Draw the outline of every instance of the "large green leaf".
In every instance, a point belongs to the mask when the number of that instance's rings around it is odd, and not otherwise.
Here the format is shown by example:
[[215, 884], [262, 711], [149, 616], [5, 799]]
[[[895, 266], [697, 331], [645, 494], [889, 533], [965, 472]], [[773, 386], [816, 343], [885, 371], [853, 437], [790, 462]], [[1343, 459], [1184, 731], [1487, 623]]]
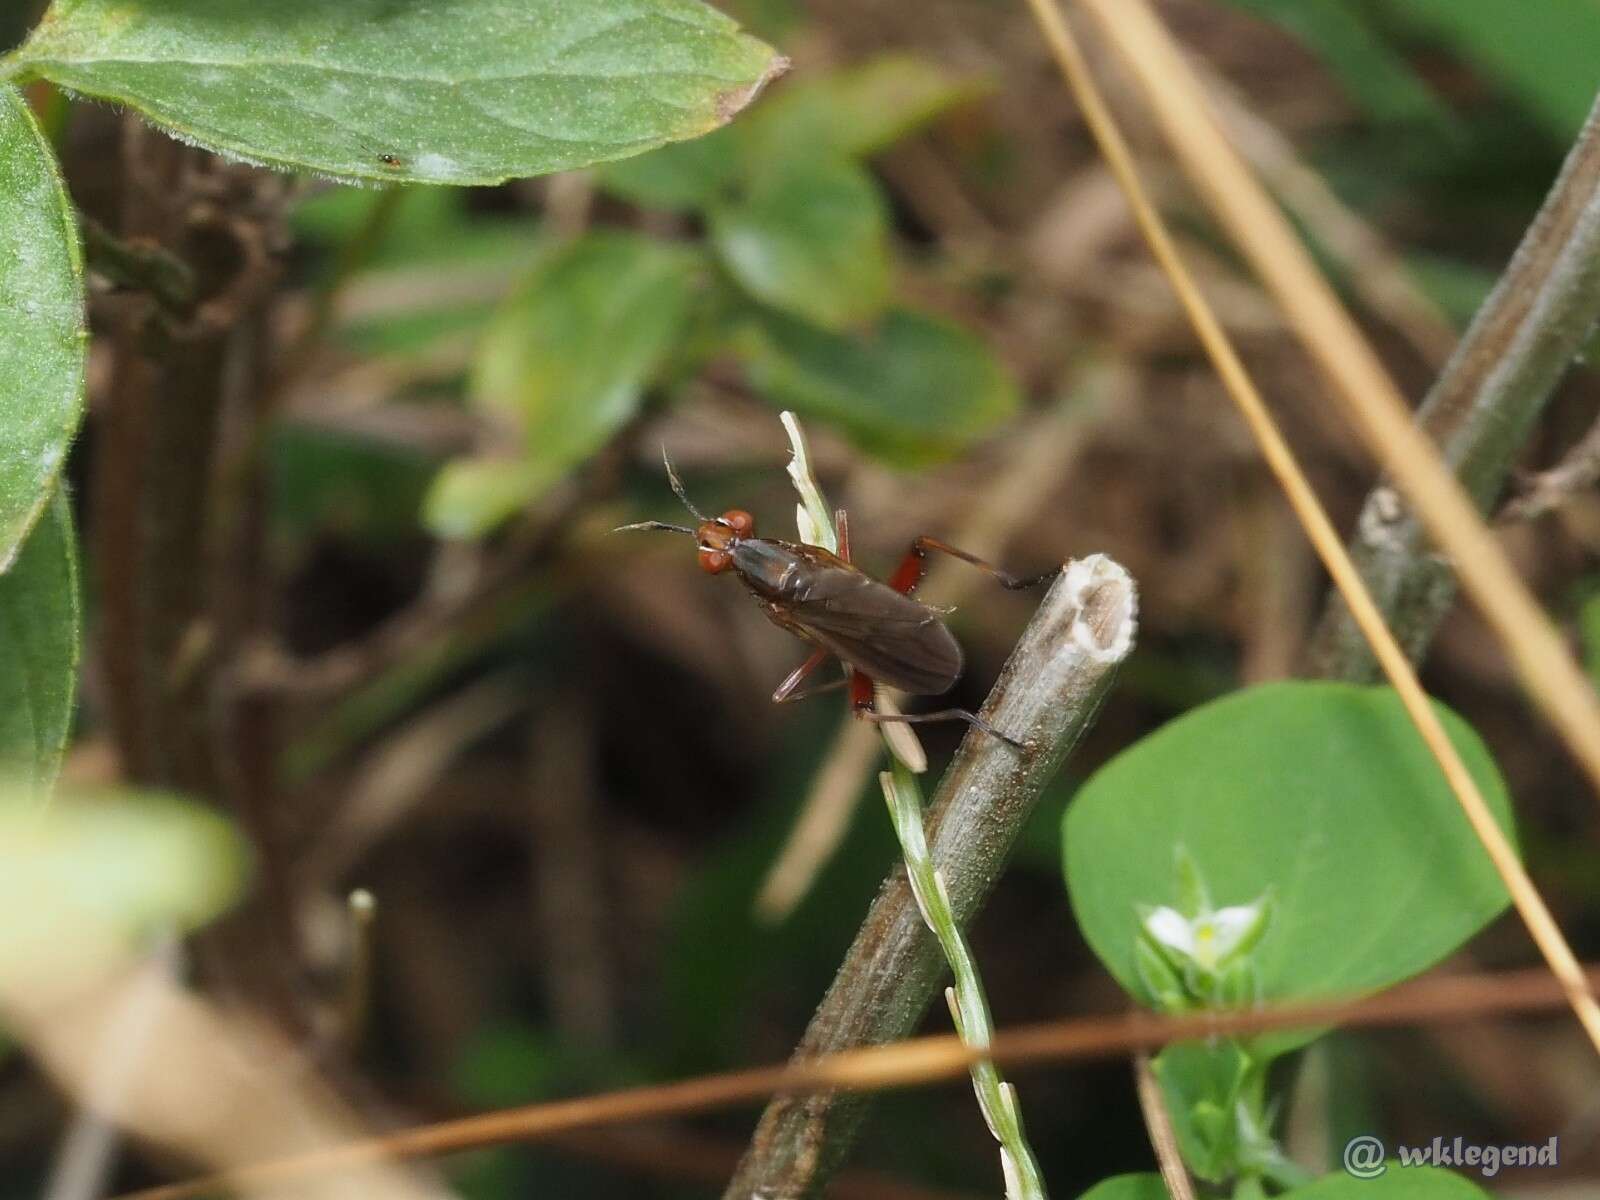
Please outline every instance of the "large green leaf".
[[772, 170], [761, 172], [741, 197], [713, 208], [709, 219], [712, 242], [731, 275], [756, 298], [827, 329], [840, 330], [877, 315], [888, 301], [890, 279], [887, 206], [876, 184], [862, 167], [845, 159], [818, 159], [797, 155]]
[[10, 564], [35, 520], [46, 506], [80, 416], [84, 381], [85, 332], [81, 258], [74, 224], [55, 160], [18, 91], [0, 82], [0, 312], [5, 315], [0, 327], [0, 571]]
[[36, 798], [46, 797], [57, 773], [71, 722], [79, 653], [79, 625], [77, 563], [70, 509], [59, 494], [30, 534], [11, 570], [0, 576], [0, 771], [9, 786], [31, 788]]
[[62, 797], [46, 811], [31, 809], [28, 793], [0, 788], [0, 911], [9, 915], [0, 925], [0, 973], [9, 978], [41, 976], [82, 964], [82, 956], [112, 952], [117, 944], [168, 927], [192, 928], [216, 915], [236, 897], [245, 877], [245, 849], [230, 825], [202, 807], [164, 797], [117, 792], [94, 798]]
[[496, 315], [480, 347], [473, 382], [473, 400], [492, 415], [517, 424], [525, 435], [525, 452], [519, 459], [453, 464], [436, 483], [427, 505], [430, 522], [441, 532], [457, 537], [478, 533], [534, 499], [598, 449], [636, 412], [647, 384], [660, 372], [685, 324], [702, 264], [690, 248], [632, 235], [609, 233], [590, 235], [549, 255]]
[[[1507, 905], [1506, 892], [1393, 691], [1332, 683], [1295, 682], [1258, 686], [1195, 709], [1122, 753], [1087, 782], [1067, 811], [1063, 829], [1066, 877], [1078, 922], [1096, 954], [1130, 993], [1143, 997], [1134, 952], [1139, 905], [1173, 905], [1178, 899], [1176, 864], [1179, 847], [1187, 850], [1218, 907], [1246, 903], [1273, 891], [1275, 915], [1254, 954], [1264, 996], [1276, 1000], [1354, 993], [1385, 986], [1419, 973], [1458, 947]], [[1444, 725], [1503, 828], [1512, 826], [1506, 789], [1490, 756], [1467, 723], [1438, 705]]]
[[919, 461], [954, 452], [1009, 418], [1020, 400], [1014, 382], [978, 338], [942, 318], [905, 309], [891, 309], [874, 328], [864, 333], [837, 334], [772, 313], [735, 347], [744, 358], [754, 387], [778, 405], [837, 423], [868, 449], [902, 461]]
[[22, 66], [76, 91], [126, 103], [177, 136], [237, 158], [353, 179], [482, 184], [588, 165], [707, 133], [742, 109], [783, 60], [700, 0], [434, 0], [57, 0], [18, 58]]

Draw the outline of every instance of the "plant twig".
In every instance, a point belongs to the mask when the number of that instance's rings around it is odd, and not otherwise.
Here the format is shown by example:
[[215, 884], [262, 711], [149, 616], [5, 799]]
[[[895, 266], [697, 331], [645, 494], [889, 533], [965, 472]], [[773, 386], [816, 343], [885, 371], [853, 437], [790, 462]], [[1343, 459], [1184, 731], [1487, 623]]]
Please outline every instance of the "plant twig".
[[[986, 734], [969, 734], [940, 783], [928, 816], [930, 861], [943, 876], [954, 926], [965, 927], [996, 882], [1018, 833], [1062, 760], [1092, 722], [1117, 667], [1132, 646], [1136, 602], [1133, 581], [1119, 565], [1102, 555], [1071, 563], [1051, 589], [1006, 666], [982, 713], [994, 727], [1027, 737], [1033, 748], [1021, 754]], [[897, 868], [886, 882], [796, 1050], [796, 1061], [907, 1036], [916, 1026], [936, 991], [946, 963], [924, 924], [903, 868]], [[865, 1102], [855, 1095], [825, 1093], [777, 1098], [760, 1121], [750, 1149], [724, 1194], [732, 1200], [763, 1194], [793, 1198], [816, 1195], [845, 1154], [865, 1113]]]
[[[1543, 968], [1479, 975], [1445, 975], [1411, 982], [1372, 998], [1171, 1017], [1136, 1010], [1117, 1015], [1062, 1020], [1000, 1031], [987, 1055], [965, 1046], [951, 1034], [858, 1048], [784, 1066], [762, 1067], [499, 1111], [402, 1130], [293, 1157], [264, 1161], [228, 1172], [125, 1194], [117, 1200], [188, 1200], [220, 1191], [281, 1184], [352, 1167], [545, 1139], [561, 1133], [734, 1107], [773, 1094], [834, 1089], [887, 1090], [958, 1078], [985, 1056], [1009, 1067], [1111, 1059], [1176, 1043], [1278, 1030], [1325, 1027], [1380, 1028], [1481, 1020], [1485, 1017], [1549, 1012], [1566, 1004], [1560, 985]], [[781, 1189], [766, 1194], [788, 1198], [796, 1193]], [[1589, 975], [1600, 984], [1600, 968], [1590, 967]]]
[[[1548, 195], [1495, 288], [1486, 299], [1418, 412], [1417, 425], [1432, 439], [1480, 509], [1487, 512], [1501, 490], [1513, 458], [1600, 315], [1600, 104], [1598, 100]], [[1414, 661], [1421, 658], [1455, 596], [1456, 584], [1450, 564], [1435, 553], [1423, 524], [1386, 479], [1367, 498], [1350, 549], [1400, 641]], [[1361, 680], [1374, 676], [1377, 669], [1344, 604], [1332, 596], [1312, 647], [1312, 669], [1326, 677]], [[1554, 504], [1576, 474], [1563, 463], [1514, 507], [1516, 516], [1529, 517]], [[1580, 444], [1600, 456], [1600, 445], [1592, 433]]]
[[1512, 521], [1534, 519], [1562, 505], [1578, 492], [1592, 488], [1600, 478], [1600, 420], [1569, 450], [1555, 467], [1532, 475], [1524, 484], [1522, 494], [1508, 504], [1501, 514], [1502, 519]]
[[195, 302], [195, 277], [188, 264], [156, 243], [147, 240], [118, 238], [92, 217], [80, 212], [79, 221], [83, 234], [85, 255], [90, 268], [119, 286], [142, 289], [152, 295], [169, 313], [186, 314]]
[[[1434, 757], [1552, 973], [1560, 980], [1574, 1011], [1596, 1049], [1600, 1052], [1600, 1009], [1570, 947], [1444, 728], [1411, 664], [1392, 633], [1226, 333], [1193, 278], [1141, 182], [1133, 158], [1054, 0], [1027, 0], [1107, 160], [1123, 188], [1150, 249], [1163, 268], [1228, 393], [1256, 439], [1265, 459], [1430, 753]], [[1104, 7], [1101, 0], [1081, 0], [1118, 32], [1130, 14], [1136, 14], [1139, 48], [1150, 57], [1131, 64], [1152, 91], [1178, 75], [1189, 81], [1184, 93], [1198, 109], [1205, 106], [1181, 58], [1152, 14], [1137, 0], [1119, 0], [1117, 7]], [[1227, 158], [1241, 177], [1257, 222], [1283, 222], [1212, 123], [1201, 118], [1199, 130], [1189, 130], [1195, 113], [1174, 107], [1163, 93], [1162, 119]], [[1444, 495], [1453, 537], [1488, 541], [1489, 552], [1500, 558], [1500, 550], [1469, 505], [1464, 517], [1454, 509], [1454, 479], [1446, 474], [1443, 491], [1426, 493], [1435, 500]], [[1561, 715], [1577, 722], [1561, 728], [1580, 733], [1584, 742], [1600, 733], [1586, 724], [1595, 696], [1581, 676], [1576, 681], [1581, 711]], [[1530, 598], [1531, 617], [1523, 613], [1501, 631], [1510, 643], [1521, 645], [1524, 618], [1534, 622], [1533, 641], [1554, 633]], [[1547, 682], [1574, 667], [1557, 640], [1553, 657], [1543, 654], [1531, 674]], [[1421, 448], [1406, 451], [1426, 459], [1430, 489], [1438, 460], [1430, 442], [1402, 418], [1403, 441], [1421, 440]], [[1373, 363], [1373, 386], [1383, 391], [1388, 381], [1352, 328], [1351, 353]], [[1330, 311], [1314, 310], [1343, 336], [1348, 319], [1329, 295]], [[1302, 263], [1307, 278], [1294, 281], [1322, 295], [1327, 288], [1307, 261]], [[1282, 253], [1304, 261], [1304, 252], [1284, 226]], [[1297, 312], [1281, 289], [1273, 291], [1290, 312]], [[1389, 409], [1379, 402], [1380, 422], [1387, 426]], [[1274, 272], [1257, 259], [1257, 270], [1270, 279]], [[1195, 147], [1183, 142], [1179, 153], [1190, 155]], [[1250, 239], [1236, 227], [1241, 243]]]

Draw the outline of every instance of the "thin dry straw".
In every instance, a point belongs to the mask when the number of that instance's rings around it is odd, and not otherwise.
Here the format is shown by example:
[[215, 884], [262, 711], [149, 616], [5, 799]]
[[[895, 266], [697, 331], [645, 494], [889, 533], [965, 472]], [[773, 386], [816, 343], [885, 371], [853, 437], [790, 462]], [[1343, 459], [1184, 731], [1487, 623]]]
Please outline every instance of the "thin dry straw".
[[[1488, 808], [1476, 784], [1443, 729], [1408, 659], [1390, 632], [1339, 537], [1212, 310], [1193, 279], [1141, 183], [1130, 152], [1095, 83], [1078, 46], [1053, 0], [1027, 0], [1052, 52], [1134, 214], [1154, 256], [1163, 268], [1221, 379], [1258, 442], [1263, 455], [1428, 748], [1438, 762], [1530, 932], [1595, 1047], [1600, 1052], [1600, 1007], [1558, 926]], [[1397, 445], [1412, 447], [1397, 457], [1403, 462], [1415, 455], [1441, 471], [1434, 448], [1414, 429], [1397, 397], [1394, 404], [1406, 437], [1385, 433]], [[1154, 24], [1138, 0], [1086, 0], [1110, 27], [1134, 10]], [[1166, 72], [1165, 79], [1182, 68], [1176, 53], [1131, 64], [1142, 77], [1147, 69]], [[1473, 539], [1499, 550], [1470, 505], [1462, 498]], [[1536, 631], [1546, 629], [1542, 616], [1529, 600]], [[1382, 456], [1403, 484], [1406, 480], [1385, 449]], [[1586, 708], [1593, 708], [1593, 693], [1580, 682]], [[1447, 474], [1440, 488], [1459, 491]], [[1197, 110], [1204, 106], [1197, 88], [1192, 102]], [[1557, 645], [1557, 659], [1571, 665]], [[1361, 344], [1360, 355], [1369, 360], [1370, 352]], [[1600, 754], [1593, 759], [1600, 779]]]

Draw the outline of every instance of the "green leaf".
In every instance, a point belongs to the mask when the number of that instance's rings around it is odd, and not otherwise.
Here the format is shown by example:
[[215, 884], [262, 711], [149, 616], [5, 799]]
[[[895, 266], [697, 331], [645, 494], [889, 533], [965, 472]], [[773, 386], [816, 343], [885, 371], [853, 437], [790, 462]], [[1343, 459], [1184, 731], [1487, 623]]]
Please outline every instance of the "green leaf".
[[734, 187], [744, 165], [740, 133], [744, 121], [696, 139], [675, 143], [641, 155], [605, 164], [596, 172], [600, 187], [641, 207], [688, 213], [708, 206]]
[[9, 565], [47, 504], [81, 414], [86, 340], [81, 258], [74, 221], [55, 160], [19, 92], [0, 83], [0, 311], [6, 315], [0, 333], [0, 572]]
[[522, 459], [504, 460], [460, 460], [447, 464], [433, 480], [424, 502], [424, 515], [427, 526], [440, 537], [464, 539], [482, 536], [530, 505], [541, 494], [548, 482], [532, 464]]
[[11, 569], [0, 577], [0, 771], [10, 786], [31, 788], [37, 801], [45, 799], [54, 783], [71, 725], [79, 655], [80, 629], [76, 551], [70, 508], [59, 492], [31, 533]]
[[417, 536], [422, 499], [438, 470], [437, 459], [401, 439], [372, 436], [287, 421], [276, 423], [267, 443], [274, 528], [289, 544], [309, 541], [327, 530], [342, 539], [362, 540], [372, 544], [399, 545]]
[[836, 423], [868, 449], [894, 460], [913, 464], [950, 455], [1007, 420], [1020, 405], [1015, 384], [978, 338], [940, 317], [905, 309], [891, 309], [872, 331], [839, 335], [773, 313], [765, 315], [734, 347], [745, 360], [753, 386], [776, 405]]
[[951, 108], [978, 96], [985, 88], [979, 81], [955, 76], [931, 62], [909, 55], [888, 55], [857, 67], [786, 87], [736, 128], [749, 145], [751, 154], [765, 160], [823, 156], [862, 157], [880, 152]]
[[1516, 0], [1385, 0], [1389, 11], [1438, 37], [1503, 84], [1565, 145], [1577, 132], [1600, 90], [1600, 25], [1594, 0], [1542, 0], [1538, 3], [1523, 3]]
[[683, 212], [698, 210], [729, 199], [739, 181], [786, 165], [832, 158], [858, 158], [882, 150], [951, 107], [978, 95], [982, 88], [972, 80], [959, 78], [922, 59], [892, 54], [851, 70], [839, 71], [789, 85], [742, 120], [714, 134], [602, 166], [597, 175], [602, 188], [643, 207]]
[[126, 103], [175, 136], [231, 156], [279, 167], [308, 169], [344, 179], [488, 185], [619, 158], [716, 129], [744, 107], [785, 62], [712, 8], [695, 0], [459, 0], [446, 4], [396, 0], [159, 0], [58, 0], [17, 58], [24, 67], [78, 92]]
[[1152, 1173], [1120, 1175], [1103, 1180], [1081, 1195], [1080, 1200], [1168, 1200], [1168, 1194], [1160, 1176]]
[[1166, 1046], [1151, 1064], [1164, 1092], [1166, 1105], [1185, 1162], [1199, 1178], [1218, 1183], [1247, 1171], [1244, 1160], [1247, 1147], [1243, 1124], [1261, 1108], [1263, 1089], [1262, 1063], [1231, 1038], [1177, 1044]]
[[225, 820], [196, 805], [165, 797], [118, 791], [93, 798], [63, 797], [45, 811], [30, 808], [28, 792], [0, 790], [0, 911], [28, 917], [0, 922], [0, 972], [7, 976], [57, 969], [163, 927], [191, 928], [217, 915], [236, 898], [246, 874], [242, 843]]
[[473, 381], [473, 401], [490, 413], [518, 424], [527, 449], [523, 458], [453, 465], [440, 476], [426, 504], [432, 527], [454, 537], [480, 532], [534, 500], [577, 465], [599, 450], [637, 410], [646, 387], [662, 370], [686, 323], [701, 265], [693, 250], [637, 236], [611, 233], [590, 235], [551, 254], [494, 318], [480, 348]]
[[1391, 1161], [1384, 1174], [1371, 1179], [1342, 1174], [1331, 1174], [1285, 1194], [1280, 1200], [1486, 1200], [1489, 1194], [1472, 1182], [1450, 1171], [1431, 1167], [1403, 1167]]
[[[1176, 860], [1180, 846], [1192, 856], [1217, 905], [1247, 903], [1273, 889], [1276, 914], [1254, 954], [1265, 999], [1277, 1001], [1359, 993], [1412, 977], [1449, 954], [1506, 907], [1507, 895], [1442, 776], [1391, 690], [1330, 683], [1295, 682], [1258, 686], [1205, 705], [1148, 736], [1106, 765], [1081, 789], [1063, 821], [1065, 872], [1074, 910], [1092, 948], [1126, 990], [1141, 996], [1135, 961], [1136, 906], [1173, 902], [1177, 892]], [[1507, 790], [1487, 751], [1464, 720], [1436, 704], [1446, 729], [1503, 828], [1512, 828]]]
[[814, 159], [799, 156], [760, 176], [740, 199], [715, 206], [710, 213], [711, 240], [728, 271], [745, 289], [764, 302], [830, 330], [840, 330], [877, 315], [888, 301], [890, 282], [887, 206], [873, 178], [859, 166], [843, 159]]

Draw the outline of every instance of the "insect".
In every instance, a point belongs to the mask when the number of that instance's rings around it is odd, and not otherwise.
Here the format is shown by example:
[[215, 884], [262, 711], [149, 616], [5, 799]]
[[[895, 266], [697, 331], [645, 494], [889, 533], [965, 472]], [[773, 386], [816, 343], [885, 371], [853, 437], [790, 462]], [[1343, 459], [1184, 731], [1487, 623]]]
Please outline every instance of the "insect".
[[379, 162], [384, 166], [393, 169], [397, 169], [402, 168], [405, 164], [403, 160], [398, 156], [391, 153], [381, 153], [377, 156]]
[[[733, 571], [774, 623], [816, 647], [807, 659], [786, 677], [771, 696], [774, 703], [783, 703], [848, 685], [853, 714], [869, 721], [914, 723], [961, 719], [1019, 750], [1021, 741], [997, 730], [977, 714], [956, 708], [916, 714], [880, 713], [875, 709], [875, 682], [918, 695], [940, 695], [954, 685], [963, 668], [962, 650], [937, 611], [910, 596], [925, 572], [930, 550], [948, 554], [985, 571], [1008, 589], [1029, 588], [1056, 577], [1054, 569], [1035, 578], [1017, 578], [971, 554], [931, 537], [918, 537], [888, 583], [873, 579], [850, 561], [846, 511], [836, 510], [839, 554], [818, 546], [757, 537], [753, 515], [737, 508], [709, 518], [691, 502], [669, 459], [665, 464], [671, 488], [698, 523], [694, 528], [657, 521], [630, 524], [617, 530], [659, 530], [687, 534], [696, 539], [699, 567], [712, 576]], [[845, 665], [845, 678], [801, 692], [800, 684], [833, 656]]]

